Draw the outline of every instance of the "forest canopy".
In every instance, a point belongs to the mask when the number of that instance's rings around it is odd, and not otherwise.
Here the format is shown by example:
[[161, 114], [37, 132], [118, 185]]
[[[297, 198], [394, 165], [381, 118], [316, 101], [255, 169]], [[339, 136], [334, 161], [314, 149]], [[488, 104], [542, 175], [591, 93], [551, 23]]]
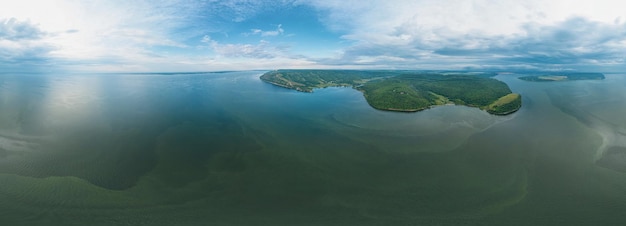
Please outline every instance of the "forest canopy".
[[513, 113], [521, 107], [521, 95], [513, 93], [505, 83], [492, 78], [496, 74], [488, 73], [436, 72], [402, 71], [367, 71], [345, 70], [278, 70], [265, 73], [261, 76], [262, 80], [279, 86], [304, 92], [311, 92], [316, 88], [321, 88], [335, 86], [349, 86], [362, 91], [369, 105], [377, 109], [395, 111], [420, 111], [437, 105], [454, 104], [480, 108], [492, 114], [501, 115]]

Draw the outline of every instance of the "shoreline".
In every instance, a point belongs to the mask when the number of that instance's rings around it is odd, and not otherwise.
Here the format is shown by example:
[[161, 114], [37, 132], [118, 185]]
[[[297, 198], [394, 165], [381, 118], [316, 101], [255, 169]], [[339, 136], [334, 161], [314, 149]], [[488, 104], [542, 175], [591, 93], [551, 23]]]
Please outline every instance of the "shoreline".
[[326, 80], [321, 80], [325, 82], [317, 85], [318, 86], [311, 86], [311, 85], [302, 87], [298, 86], [293, 86], [292, 82], [284, 78], [280, 77], [279, 81], [286, 81], [287, 84], [277, 82], [271, 78], [264, 77], [269, 73], [267, 73], [260, 76], [259, 78], [263, 81], [279, 87], [290, 89], [300, 92], [313, 93], [314, 89], [318, 89], [330, 87], [350, 87], [362, 93], [369, 106], [375, 109], [385, 111], [398, 112], [411, 113], [426, 110], [438, 106], [451, 104], [456, 105], [461, 105], [480, 109], [492, 115], [504, 116], [512, 114], [518, 111], [521, 107], [521, 105], [516, 108], [509, 111], [503, 112], [494, 111], [491, 106], [507, 96], [514, 94], [509, 89], [509, 94], [503, 96], [486, 106], [477, 106], [474, 104], [459, 104], [449, 101], [447, 96], [436, 94], [439, 97], [444, 99], [445, 103], [441, 104], [437, 101], [433, 104], [424, 107], [407, 109], [388, 107], [378, 107], [371, 104], [369, 96], [364, 89], [360, 89], [363, 84], [354, 84], [350, 85], [345, 83], [326, 82]]

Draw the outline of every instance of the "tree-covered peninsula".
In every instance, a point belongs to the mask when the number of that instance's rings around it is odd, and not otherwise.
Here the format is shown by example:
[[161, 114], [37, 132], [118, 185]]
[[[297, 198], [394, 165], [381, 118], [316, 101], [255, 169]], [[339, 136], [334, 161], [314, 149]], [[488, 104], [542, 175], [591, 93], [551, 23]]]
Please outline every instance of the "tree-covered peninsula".
[[321, 88], [335, 86], [350, 86], [362, 92], [370, 106], [382, 110], [411, 112], [423, 110], [437, 105], [454, 104], [480, 108], [492, 114], [501, 115], [511, 114], [521, 108], [521, 96], [511, 92], [510, 88], [504, 83], [490, 77], [495, 74], [483, 73], [420, 72], [414, 71], [367, 71], [345, 70], [277, 70], [265, 73], [261, 76], [262, 80], [279, 86], [304, 92], [311, 92], [316, 88]]

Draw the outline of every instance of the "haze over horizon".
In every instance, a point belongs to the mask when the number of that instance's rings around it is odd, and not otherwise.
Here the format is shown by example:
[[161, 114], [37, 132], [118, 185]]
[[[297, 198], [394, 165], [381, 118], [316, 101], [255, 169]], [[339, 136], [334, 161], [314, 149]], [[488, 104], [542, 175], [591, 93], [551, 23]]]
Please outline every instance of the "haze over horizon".
[[105, 72], [194, 71], [296, 68], [399, 69], [543, 70], [622, 71], [626, 65], [626, 3], [609, 0], [549, 1], [530, 0], [526, 1], [454, 0], [437, 1], [431, 0], [366, 1], [292, 0], [268, 1], [256, 0], [158, 1], [81, 1], [64, 0], [46, 1], [25, 0], [21, 1], [3, 1], [0, 10], [0, 72], [74, 71]]

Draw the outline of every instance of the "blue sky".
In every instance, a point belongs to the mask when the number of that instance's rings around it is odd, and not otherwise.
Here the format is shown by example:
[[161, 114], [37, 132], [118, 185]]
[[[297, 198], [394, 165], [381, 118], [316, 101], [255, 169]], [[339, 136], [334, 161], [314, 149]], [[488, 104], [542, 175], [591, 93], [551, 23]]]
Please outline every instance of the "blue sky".
[[626, 62], [626, 2], [611, 0], [576, 1], [558, 0], [362, 0], [232, 0], [176, 1], [104, 0], [100, 1], [52, 0], [48, 1], [30, 0], [0, 0], [0, 71], [44, 71], [57, 70], [107, 72], [192, 71], [298, 68], [400, 69], [551, 70], [625, 71]]

